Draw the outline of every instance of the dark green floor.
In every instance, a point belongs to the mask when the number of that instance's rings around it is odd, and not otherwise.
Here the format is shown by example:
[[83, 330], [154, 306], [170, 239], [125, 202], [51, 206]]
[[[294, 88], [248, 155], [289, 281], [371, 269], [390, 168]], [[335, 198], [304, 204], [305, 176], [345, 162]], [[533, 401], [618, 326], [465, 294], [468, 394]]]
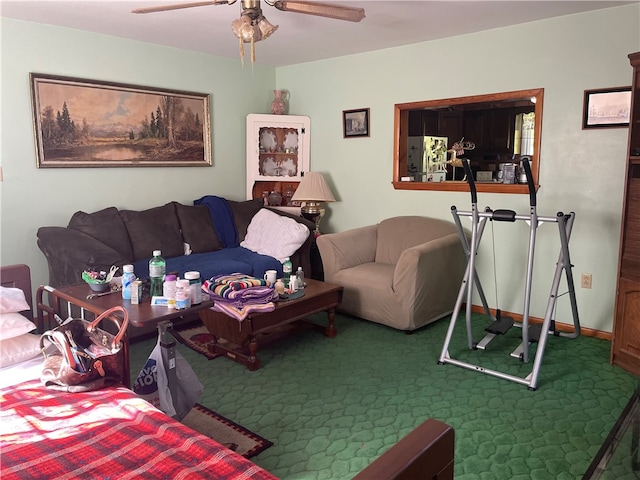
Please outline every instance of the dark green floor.
[[[638, 379], [609, 363], [610, 342], [586, 337], [575, 339], [549, 337], [536, 391], [529, 391], [525, 386], [454, 366], [437, 364], [449, 322], [447, 317], [410, 335], [359, 319], [337, 315], [338, 335], [332, 340], [310, 330], [273, 344], [259, 352], [262, 367], [254, 373], [224, 357], [209, 361], [179, 344], [179, 349], [193, 367], [206, 389], [199, 402], [272, 441], [274, 445], [251, 460], [283, 479], [349, 479], [426, 418], [435, 418], [451, 424], [456, 431], [455, 479], [576, 479], [582, 476], [635, 388]], [[488, 368], [503, 368], [516, 375], [532, 368], [508, 356], [518, 343], [518, 328], [493, 342], [486, 351], [467, 351], [463, 324], [459, 326], [449, 351], [454, 358], [470, 358]], [[134, 379], [156, 341], [152, 340], [132, 345], [132, 374]], [[483, 317], [473, 315], [481, 331], [486, 322]]]

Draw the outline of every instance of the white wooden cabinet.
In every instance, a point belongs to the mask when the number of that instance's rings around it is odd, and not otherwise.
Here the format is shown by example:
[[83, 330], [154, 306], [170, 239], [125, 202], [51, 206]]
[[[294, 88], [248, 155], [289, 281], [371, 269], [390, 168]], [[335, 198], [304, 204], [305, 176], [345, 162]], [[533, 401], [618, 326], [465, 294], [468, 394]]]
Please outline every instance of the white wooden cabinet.
[[246, 121], [246, 199], [260, 198], [274, 191], [280, 193], [282, 197], [281, 206], [291, 207], [295, 206], [290, 199], [302, 178], [303, 173], [309, 172], [310, 164], [310, 118], [306, 116], [258, 114], [248, 114]]

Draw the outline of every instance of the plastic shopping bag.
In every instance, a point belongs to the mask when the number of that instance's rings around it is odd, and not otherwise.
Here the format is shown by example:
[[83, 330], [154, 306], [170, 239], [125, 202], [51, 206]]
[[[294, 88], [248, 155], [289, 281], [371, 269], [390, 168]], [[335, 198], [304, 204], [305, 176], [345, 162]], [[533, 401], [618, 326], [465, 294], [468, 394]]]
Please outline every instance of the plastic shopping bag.
[[176, 399], [172, 397], [162, 353], [160, 341], [158, 341], [137, 378], [133, 387], [134, 392], [170, 416], [180, 420], [185, 417], [196, 403], [203, 391], [203, 386], [189, 364], [179, 351], [175, 350], [176, 372], [177, 381], [176, 390]]

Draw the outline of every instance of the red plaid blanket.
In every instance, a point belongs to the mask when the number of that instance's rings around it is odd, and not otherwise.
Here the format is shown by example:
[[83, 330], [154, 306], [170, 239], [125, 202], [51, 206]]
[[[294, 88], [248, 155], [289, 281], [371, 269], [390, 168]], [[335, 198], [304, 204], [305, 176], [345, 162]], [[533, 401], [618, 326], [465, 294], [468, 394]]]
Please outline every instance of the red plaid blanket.
[[172, 419], [124, 387], [114, 387], [86, 393], [65, 393], [45, 389], [37, 380], [0, 390], [0, 447], [1, 457], [0, 476], [3, 480], [14, 479], [114, 478], [123, 479], [131, 478], [238, 479], [278, 479], [238, 454]]

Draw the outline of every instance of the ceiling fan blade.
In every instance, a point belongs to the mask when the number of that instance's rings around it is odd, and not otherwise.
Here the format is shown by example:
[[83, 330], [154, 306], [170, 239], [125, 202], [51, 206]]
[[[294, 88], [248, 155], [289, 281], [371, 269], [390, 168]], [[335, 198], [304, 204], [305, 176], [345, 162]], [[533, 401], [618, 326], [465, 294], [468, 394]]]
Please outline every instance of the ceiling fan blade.
[[354, 22], [359, 22], [366, 16], [363, 8], [348, 7], [341, 5], [327, 3], [323, 3], [311, 1], [293, 0], [278, 0], [273, 5], [278, 9], [284, 11], [288, 11], [325, 17]]
[[233, 3], [236, 1], [229, 2], [229, 0], [212, 0], [206, 1], [189, 3], [168, 5], [152, 7], [139, 8], [132, 10], [132, 13], [142, 14], [173, 10], [196, 7], [206, 6]]

